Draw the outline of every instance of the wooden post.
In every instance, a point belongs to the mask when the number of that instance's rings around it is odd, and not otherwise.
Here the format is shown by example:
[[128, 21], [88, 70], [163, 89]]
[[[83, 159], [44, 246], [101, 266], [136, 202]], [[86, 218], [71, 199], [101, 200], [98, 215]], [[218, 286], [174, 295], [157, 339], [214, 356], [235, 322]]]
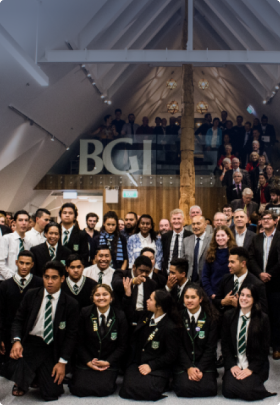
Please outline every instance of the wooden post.
[[[189, 210], [192, 205], [195, 205], [195, 180], [194, 157], [194, 97], [193, 74], [193, 68], [192, 64], [182, 65], [182, 106], [181, 129], [181, 147], [180, 145], [181, 152], [180, 175], [180, 195], [179, 206], [185, 213], [186, 221], [189, 217]], [[188, 38], [188, 0], [185, 0], [185, 17], [183, 26], [182, 45], [182, 49], [186, 49], [186, 46]]]

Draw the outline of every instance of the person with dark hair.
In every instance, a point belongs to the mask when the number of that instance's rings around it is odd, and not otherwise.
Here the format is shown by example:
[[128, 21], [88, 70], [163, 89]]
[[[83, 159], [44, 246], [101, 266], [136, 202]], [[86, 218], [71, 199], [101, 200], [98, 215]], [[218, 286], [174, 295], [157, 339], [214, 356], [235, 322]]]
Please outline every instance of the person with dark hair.
[[31, 214], [33, 215], [30, 215], [28, 228], [27, 232], [31, 231], [34, 228], [36, 224], [36, 214]]
[[160, 117], [156, 117], [155, 119], [155, 123], [156, 125], [153, 129], [153, 134], [158, 135], [164, 135], [164, 132], [162, 126], [161, 127], [162, 121]]
[[219, 127], [223, 130], [227, 129], [226, 128], [226, 125], [228, 113], [228, 112], [224, 110], [222, 111], [221, 112], [221, 119], [219, 125]]
[[108, 113], [104, 118], [104, 124], [98, 127], [92, 134], [95, 138], [97, 138], [105, 145], [110, 141], [114, 139], [119, 135], [116, 129], [115, 125], [112, 124], [112, 120], [113, 120], [112, 116]]
[[131, 114], [128, 114], [128, 123], [125, 123], [122, 129], [122, 130], [121, 134], [127, 137], [133, 137], [136, 133], [136, 132], [139, 127], [139, 125], [137, 124], [135, 124], [135, 116], [133, 113], [129, 113]]
[[72, 355], [75, 346], [78, 329], [79, 306], [76, 301], [61, 290], [61, 285], [65, 278], [65, 269], [62, 263], [55, 261], [50, 261], [44, 266], [43, 273], [44, 287], [30, 290], [23, 299], [13, 322], [11, 331], [12, 347], [10, 355], [11, 359], [6, 368], [6, 377], [15, 383], [12, 392], [14, 396], [21, 396], [25, 394], [36, 378], [38, 382], [40, 393], [45, 401], [57, 400], [60, 395], [64, 392], [62, 383], [65, 376], [65, 368]]
[[124, 230], [121, 232], [125, 237], [128, 242], [129, 237], [134, 234], [137, 227], [138, 217], [137, 219], [137, 214], [134, 212], [129, 212], [125, 215], [124, 222]]
[[232, 208], [230, 204], [226, 204], [222, 207], [222, 211], [224, 215], [225, 214], [227, 218], [227, 225], [228, 227], [232, 227], [234, 224], [233, 217], [233, 213]]
[[254, 198], [255, 202], [259, 205], [259, 211], [260, 213], [265, 210], [266, 206], [270, 200], [270, 190], [268, 185], [267, 178], [265, 173], [260, 173], [259, 176], [258, 187], [254, 193], [255, 197]]
[[[31, 270], [34, 264], [34, 255], [29, 251], [23, 250], [25, 251], [20, 252], [16, 261], [17, 271], [14, 276], [7, 280], [3, 281], [0, 285], [0, 354], [4, 356], [4, 360], [8, 360], [11, 347], [11, 327], [17, 311], [23, 298], [30, 289], [41, 287], [43, 284], [42, 278], [31, 275]], [[1, 355], [0, 357], [0, 364], [1, 362]]]
[[247, 285], [240, 288], [237, 308], [233, 309], [225, 314], [223, 319], [222, 336], [222, 351], [224, 359], [225, 371], [223, 378], [222, 392], [224, 397], [232, 399], [240, 399], [249, 401], [260, 400], [270, 396], [275, 395], [267, 391], [263, 384], [268, 379], [269, 371], [269, 363], [268, 359], [270, 339], [270, 329], [268, 316], [261, 309], [257, 288], [253, 285], [251, 286]]
[[229, 145], [231, 145], [231, 140], [229, 135], [225, 130], [222, 135], [222, 144], [219, 146], [218, 151], [217, 159], [219, 160], [221, 157], [222, 156], [226, 157], [226, 150], [225, 148]]
[[6, 218], [8, 226], [10, 227], [13, 220], [14, 220], [12, 212], [10, 212], [6, 211]]
[[116, 109], [115, 110], [115, 118], [112, 122], [112, 127], [113, 125], [116, 129], [116, 131], [120, 136], [123, 127], [125, 123], [125, 121], [121, 119], [122, 111], [122, 110], [118, 108]]
[[201, 135], [205, 136], [206, 135], [208, 130], [212, 127], [212, 118], [211, 113], [206, 113], [204, 117], [204, 121], [205, 121], [202, 125], [201, 124], [195, 132], [195, 135]]
[[97, 284], [92, 291], [92, 304], [81, 311], [79, 322], [79, 329], [76, 355], [77, 363], [69, 388], [72, 394], [79, 397], [95, 396], [102, 397], [112, 395], [116, 389], [116, 381], [118, 374], [118, 370], [122, 363], [123, 358], [127, 349], [128, 324], [124, 313], [111, 305], [113, 300], [113, 291], [107, 284]]
[[205, 145], [208, 150], [218, 150], [219, 148], [222, 144], [222, 131], [219, 127], [220, 121], [217, 117], [213, 119], [213, 125], [212, 127], [208, 129], [205, 139]]
[[140, 254], [141, 250], [145, 247], [150, 247], [155, 250], [155, 254], [156, 262], [155, 269], [161, 270], [163, 253], [162, 250], [162, 244], [161, 239], [156, 238], [156, 233], [154, 229], [154, 222], [151, 216], [146, 213], [139, 218], [138, 222], [137, 227], [134, 234], [128, 239], [127, 247], [129, 263], [129, 268], [132, 268], [135, 260]]
[[270, 200], [268, 204], [266, 205], [265, 210], [272, 210], [272, 212], [274, 208], [280, 208], [280, 188], [278, 187], [273, 187], [269, 189], [270, 193]]
[[88, 260], [89, 260], [88, 237], [86, 232], [79, 229], [76, 225], [78, 215], [78, 211], [76, 206], [72, 203], [64, 203], [60, 209], [59, 214], [61, 221], [61, 244], [66, 247], [70, 249], [72, 253], [80, 255], [86, 267], [89, 265]]
[[247, 229], [256, 234], [257, 230], [258, 223], [260, 219], [260, 215], [256, 212], [253, 212], [250, 217], [249, 223], [249, 227], [248, 225]]
[[95, 256], [94, 260], [95, 264], [86, 268], [83, 272], [83, 275], [94, 280], [99, 284], [103, 284], [112, 285], [112, 278], [115, 271], [110, 265], [112, 260], [110, 248], [106, 245], [102, 245], [97, 247]]
[[278, 183], [274, 175], [274, 170], [271, 164], [267, 164], [266, 167], [266, 172], [268, 183], [270, 187], [274, 187], [278, 185]]
[[[9, 234], [13, 232], [10, 226], [9, 224], [9, 226], [0, 224], [0, 239], [2, 235], [3, 236], [7, 234]], [[12, 222], [14, 222], [13, 220]]]
[[127, 251], [127, 245], [126, 238], [120, 233], [118, 225], [118, 218], [117, 214], [113, 211], [108, 211], [103, 217], [103, 224], [99, 235], [95, 237], [92, 245], [92, 249], [90, 253], [91, 259], [94, 260], [96, 254], [96, 250], [98, 246], [102, 246], [107, 245], [111, 251], [112, 261], [111, 266], [113, 269], [117, 269], [121, 268], [124, 271], [127, 267], [128, 258]]
[[149, 275], [150, 278], [156, 282], [159, 289], [164, 288], [165, 288], [166, 282], [166, 277], [160, 272], [156, 272], [154, 271], [155, 263], [155, 250], [149, 247], [145, 247], [147, 248], [143, 248], [140, 253], [140, 257], [142, 255], [147, 257], [151, 260], [152, 264], [152, 270], [150, 274]]
[[46, 240], [44, 243], [34, 246], [30, 249], [34, 256], [34, 266], [32, 270], [32, 273], [37, 276], [42, 277], [43, 275], [43, 268], [46, 263], [52, 260], [61, 261], [65, 266], [65, 261], [72, 252], [68, 247], [64, 246], [59, 243], [61, 234], [61, 229], [58, 223], [53, 222], [49, 222], [45, 227], [44, 233]]
[[239, 292], [242, 286], [254, 285], [258, 291], [261, 307], [263, 312], [268, 312], [265, 284], [254, 275], [248, 271], [249, 255], [247, 250], [243, 247], [235, 247], [230, 250], [229, 262], [228, 266], [229, 268], [229, 274], [224, 275], [219, 285], [216, 296], [213, 302], [219, 311], [223, 312], [233, 308], [233, 307], [237, 307]]
[[261, 120], [261, 132], [262, 136], [261, 138], [264, 143], [267, 154], [269, 158], [270, 159], [271, 159], [271, 155], [272, 147], [275, 145], [276, 141], [276, 135], [274, 126], [270, 124], [268, 124], [268, 118], [266, 115], [262, 115]]
[[143, 135], [149, 135], [153, 134], [153, 128], [149, 126], [149, 118], [146, 116], [145, 115], [142, 119], [142, 125], [137, 128], [136, 133], [136, 134]]
[[95, 231], [95, 227], [99, 220], [99, 216], [96, 214], [91, 212], [86, 215], [86, 221], [87, 227], [84, 229], [87, 233], [89, 237], [89, 241], [91, 241], [95, 236], [99, 235], [99, 233], [96, 229]]
[[177, 259], [172, 259], [170, 265], [170, 269], [168, 279], [165, 287], [167, 291], [171, 294], [175, 302], [176, 302], [177, 308], [180, 312], [184, 307], [184, 294], [186, 290], [191, 282], [188, 278], [188, 269], [189, 265], [187, 260], [182, 258], [175, 258]]
[[180, 348], [179, 363], [173, 376], [173, 389], [178, 397], [209, 397], [217, 395], [217, 387], [216, 352], [218, 337], [218, 314], [214, 307], [210, 304], [209, 300], [203, 289], [197, 284], [189, 284], [186, 289], [183, 296], [184, 306], [180, 314], [182, 318], [183, 328], [182, 344]]
[[135, 261], [133, 265], [132, 270], [128, 269], [124, 271], [122, 270], [116, 270], [113, 276], [112, 285], [116, 297], [116, 304], [124, 309], [131, 325], [137, 323], [141, 316], [147, 314], [147, 300], [153, 291], [157, 290], [157, 283], [148, 276], [152, 270], [152, 262], [147, 256], [139, 256]]
[[233, 132], [234, 134], [232, 138], [233, 150], [235, 155], [241, 157], [242, 153], [242, 149], [244, 145], [245, 141], [245, 135], [246, 131], [244, 126], [243, 125], [243, 118], [240, 114], [236, 119], [237, 125], [233, 127]]
[[93, 288], [97, 285], [96, 281], [84, 275], [83, 276], [84, 266], [81, 259], [79, 255], [71, 254], [66, 261], [66, 271], [68, 274], [68, 276], [62, 284], [60, 289], [73, 298], [78, 302], [80, 309], [89, 306], [92, 302], [90, 298]]
[[119, 394], [123, 398], [136, 400], [155, 401], [161, 399], [167, 387], [172, 367], [175, 363], [179, 353], [180, 341], [179, 334], [180, 318], [171, 296], [167, 291], [161, 290], [157, 290], [152, 293], [147, 301], [147, 309], [151, 314], [140, 319], [133, 333], [131, 344], [132, 350]]
[[14, 218], [16, 226], [16, 230], [12, 233], [8, 233], [1, 237], [0, 238], [0, 282], [4, 280], [8, 279], [14, 276], [17, 271], [17, 267], [16, 262], [19, 253], [24, 250], [29, 250], [30, 246], [29, 242], [25, 238], [25, 234], [27, 230], [29, 222], [29, 214], [25, 210], [21, 210], [16, 212]]
[[30, 231], [26, 232], [25, 238], [29, 243], [31, 247], [36, 246], [45, 242], [46, 240], [44, 233], [45, 226], [50, 222], [50, 211], [47, 211], [49, 210], [43, 208], [39, 208], [36, 212], [35, 216], [36, 220], [34, 221], [36, 221], [35, 225]]

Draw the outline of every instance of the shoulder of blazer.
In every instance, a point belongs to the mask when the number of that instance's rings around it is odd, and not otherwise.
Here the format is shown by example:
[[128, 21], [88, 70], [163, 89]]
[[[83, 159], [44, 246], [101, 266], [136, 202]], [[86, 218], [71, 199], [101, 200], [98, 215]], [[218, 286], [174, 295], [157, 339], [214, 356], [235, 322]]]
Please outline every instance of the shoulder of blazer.
[[46, 243], [47, 242], [44, 242], [40, 244], [32, 247], [31, 246], [30, 251], [37, 253], [43, 250], [49, 251], [48, 250]]
[[162, 245], [165, 241], [165, 243], [169, 240], [170, 236], [172, 239], [173, 231], [169, 231], [167, 232], [161, 236], [162, 241]]
[[184, 239], [193, 235], [193, 233], [192, 232], [185, 229], [184, 228], [183, 239]]
[[[72, 297], [66, 293], [62, 290], [61, 289], [61, 293], [59, 298], [58, 303], [61, 302], [61, 303], [65, 302], [66, 304], [67, 309], [72, 309], [74, 307], [79, 307], [79, 305], [77, 301]], [[69, 308], [70, 307], [72, 308]]]
[[229, 322], [231, 323], [235, 317], [236, 315], [236, 309], [234, 308], [229, 310], [224, 313], [223, 318], [224, 320]]
[[248, 271], [248, 273], [244, 281], [249, 282], [247, 283], [252, 283], [258, 286], [263, 285], [265, 284], [258, 278], [253, 274]]
[[80, 317], [85, 318], [89, 317], [93, 312], [95, 308], [95, 305], [93, 304], [89, 305], [91, 306], [83, 307], [80, 312]]
[[157, 283], [149, 277], [148, 276], [145, 283], [147, 286], [151, 286], [153, 288], [157, 288]]
[[187, 245], [192, 239], [194, 241], [195, 240], [195, 236], [196, 235], [192, 234], [188, 236], [183, 238], [183, 243]]

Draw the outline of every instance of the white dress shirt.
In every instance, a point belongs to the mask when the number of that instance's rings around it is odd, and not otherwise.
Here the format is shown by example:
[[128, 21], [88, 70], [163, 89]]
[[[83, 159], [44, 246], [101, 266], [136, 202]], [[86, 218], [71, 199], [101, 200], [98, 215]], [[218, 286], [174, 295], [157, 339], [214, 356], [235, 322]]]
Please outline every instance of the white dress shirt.
[[19, 282], [21, 282], [22, 279], [25, 279], [27, 282], [30, 278], [31, 276], [30, 272], [28, 275], [24, 276], [24, 277], [19, 275], [17, 271], [17, 273], [15, 275], [16, 280]]
[[242, 247], [244, 246], [244, 242], [247, 230], [246, 228], [245, 231], [241, 234], [239, 234], [236, 230], [235, 228], [236, 237], [235, 238], [237, 246]]
[[172, 261], [174, 247], [176, 239], [176, 236], [179, 235], [178, 242], [178, 258], [182, 257], [181, 256], [182, 243], [183, 241], [184, 229], [184, 227], [180, 233], [176, 233], [174, 230], [173, 233], [170, 245], [170, 249], [168, 267], [168, 273], [169, 271], [170, 265], [171, 259]]
[[140, 231], [139, 235], [141, 243], [142, 249], [147, 247], [152, 248], [156, 253], [156, 246], [155, 241], [152, 241], [149, 233], [146, 239], [141, 233]]
[[29, 243], [31, 247], [36, 246], [45, 242], [46, 240], [45, 235], [44, 237], [44, 232], [39, 232], [33, 228], [30, 231], [26, 232], [25, 237], [25, 241], [26, 239]]
[[105, 317], [105, 322], [106, 324], [109, 314], [110, 310], [110, 306], [109, 309], [103, 314], [100, 312], [98, 308], [97, 307], [98, 321], [99, 325], [101, 325], [102, 320], [101, 315], [104, 315]]
[[61, 225], [61, 243], [63, 246], [63, 241], [65, 236], [64, 231], [68, 231], [70, 233], [67, 235], [67, 239], [68, 238], [66, 243], [68, 242], [71, 236], [72, 231], [74, 227], [74, 224], [71, 228], [67, 229], [63, 227], [65, 226]]
[[75, 285], [76, 285], [80, 288], [84, 280], [83, 276], [81, 276], [81, 278], [76, 282], [72, 281], [70, 277], [68, 275], [68, 279], [67, 277], [69, 283], [73, 289], [74, 284]]
[[188, 310], [187, 310], [189, 317], [190, 321], [192, 321], [192, 317], [194, 317], [195, 321], [196, 324], [197, 322], [201, 312], [201, 305], [199, 309], [195, 314], [193, 314]]
[[211, 145], [212, 148], [216, 148], [217, 146], [218, 130], [219, 129], [215, 129], [213, 130], [212, 128], [212, 134], [213, 132], [212, 136]]
[[238, 279], [239, 286], [238, 290], [240, 289], [244, 281], [248, 274], [248, 269], [245, 274], [239, 277], [237, 277], [234, 273], [234, 284]]
[[[144, 309], [144, 284], [142, 281], [142, 283], [138, 285], [138, 290], [136, 304], [136, 311], [143, 311]], [[135, 278], [133, 271], [134, 270], [131, 270], [132, 280]], [[137, 288], [135, 287], [137, 286], [132, 284], [132, 288]]]
[[155, 315], [153, 314], [150, 320], [151, 320], [153, 319], [155, 324], [157, 324], [165, 317], [166, 313], [164, 313], [164, 314], [156, 318], [155, 319]]
[[[20, 238], [19, 234], [15, 231], [14, 233], [7, 234], [0, 238], [0, 281], [8, 279], [14, 276], [17, 271], [16, 261], [18, 257], [19, 252]], [[23, 242], [25, 250], [29, 250], [31, 246], [28, 241], [27, 242], [24, 237], [24, 242]]]
[[[99, 276], [99, 274], [101, 271], [97, 265], [97, 264], [90, 266], [85, 269], [84, 268], [83, 275], [92, 279], [98, 282]], [[106, 284], [112, 287], [111, 282], [112, 284], [112, 278], [115, 270], [109, 266], [105, 271], [102, 271], [103, 274], [102, 279], [102, 283], [105, 284]]]
[[[242, 354], [241, 355], [238, 351], [238, 342], [240, 330], [243, 322], [242, 316], [244, 315], [242, 311], [243, 310], [240, 310], [238, 322], [237, 335], [237, 359], [238, 357], [237, 365], [239, 368], [244, 370], [244, 369], [248, 368], [249, 364], [246, 354], [246, 352]], [[249, 318], [249, 319], [246, 324], [246, 333], [245, 335], [246, 343], [247, 345], [248, 332], [250, 321], [251, 312], [250, 312], [246, 314], [246, 317]]]
[[198, 260], [200, 257], [201, 253], [204, 239], [206, 235], [206, 230], [202, 235], [198, 237], [195, 235], [195, 245], [193, 246], [196, 246], [197, 240], [199, 238], [200, 239], [199, 244]]

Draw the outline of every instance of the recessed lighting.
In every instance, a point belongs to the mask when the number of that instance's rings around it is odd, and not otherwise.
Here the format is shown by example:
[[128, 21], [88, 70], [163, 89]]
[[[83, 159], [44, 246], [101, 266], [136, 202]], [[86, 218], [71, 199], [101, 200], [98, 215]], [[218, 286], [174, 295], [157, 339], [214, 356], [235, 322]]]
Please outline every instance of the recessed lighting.
[[92, 85], [96, 85], [96, 84], [93, 80]]
[[71, 149], [70, 148], [69, 146], [66, 146], [66, 149], [67, 151]]
[[113, 103], [111, 102], [113, 101], [109, 100], [106, 102], [110, 105]]
[[84, 63], [81, 67], [84, 68], [86, 67]]
[[101, 99], [103, 99], [105, 98], [105, 95], [101, 94], [100, 98], [101, 96]]
[[88, 76], [86, 77], [89, 77], [90, 79], [91, 75], [90, 73], [86, 75]]
[[266, 100], [263, 100], [263, 101], [264, 106], [267, 102]]

